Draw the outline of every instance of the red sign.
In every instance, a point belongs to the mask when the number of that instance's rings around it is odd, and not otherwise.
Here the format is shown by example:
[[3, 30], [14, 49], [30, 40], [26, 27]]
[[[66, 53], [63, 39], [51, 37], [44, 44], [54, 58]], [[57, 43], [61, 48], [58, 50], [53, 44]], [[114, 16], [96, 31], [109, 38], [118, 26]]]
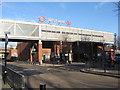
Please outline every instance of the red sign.
[[42, 16], [40, 16], [39, 19], [40, 22], [45, 22], [46, 21], [46, 17]]
[[71, 25], [72, 23], [69, 21], [66, 22], [67, 25]]

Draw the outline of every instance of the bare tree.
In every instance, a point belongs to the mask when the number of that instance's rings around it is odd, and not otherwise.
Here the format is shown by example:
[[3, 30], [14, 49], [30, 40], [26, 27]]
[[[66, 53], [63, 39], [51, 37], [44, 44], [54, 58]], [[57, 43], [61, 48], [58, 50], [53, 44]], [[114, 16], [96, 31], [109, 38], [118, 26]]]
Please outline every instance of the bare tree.
[[63, 37], [62, 50], [64, 53], [69, 53], [71, 48], [72, 43], [68, 42], [69, 37], [67, 36], [69, 35], [66, 35], [64, 36]]
[[72, 48], [72, 43], [71, 43], [67, 40], [71, 39], [67, 36], [69, 35], [63, 35], [62, 38], [63, 36], [62, 47], [62, 59], [63, 63], [66, 63], [69, 59], [69, 55], [70, 51]]
[[114, 10], [119, 11], [120, 11], [120, 1], [118, 2], [115, 3], [115, 4], [117, 7], [118, 8]]
[[117, 9], [114, 10], [118, 12], [118, 34], [116, 42], [117, 44], [117, 49], [119, 49], [120, 51], [120, 32], [119, 27], [120, 29], [119, 24], [120, 16], [119, 18], [120, 15], [120, 1], [114, 4], [117, 6]]
[[119, 49], [120, 51], [120, 36], [118, 36], [117, 41], [117, 49]]

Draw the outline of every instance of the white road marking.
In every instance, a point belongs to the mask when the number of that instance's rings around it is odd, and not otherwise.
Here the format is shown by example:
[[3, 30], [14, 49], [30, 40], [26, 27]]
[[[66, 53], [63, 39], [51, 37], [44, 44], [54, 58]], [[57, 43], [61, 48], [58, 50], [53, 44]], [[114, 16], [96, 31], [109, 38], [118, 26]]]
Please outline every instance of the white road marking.
[[24, 71], [35, 70], [37, 69], [23, 69]]

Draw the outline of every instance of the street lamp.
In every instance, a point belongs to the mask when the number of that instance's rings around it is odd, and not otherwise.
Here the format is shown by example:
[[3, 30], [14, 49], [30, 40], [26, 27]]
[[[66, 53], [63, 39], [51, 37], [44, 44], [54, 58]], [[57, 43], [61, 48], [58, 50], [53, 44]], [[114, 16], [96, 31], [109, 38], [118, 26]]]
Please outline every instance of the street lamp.
[[116, 48], [116, 38], [117, 34], [115, 32], [114, 35], [114, 41], [113, 50], [113, 54], [111, 51], [111, 56], [112, 56], [111, 58], [112, 62], [111, 60], [111, 65], [114, 66], [114, 60]]
[[106, 58], [105, 45], [105, 40], [103, 40], [103, 54], [104, 66], [104, 73], [106, 73]]
[[62, 44], [63, 44], [61, 39], [60, 44], [60, 59], [62, 62], [63, 56], [63, 51], [62, 48], [63, 50]]
[[4, 32], [5, 36], [5, 67], [3, 79], [4, 81], [4, 85], [6, 83], [7, 73], [7, 51], [8, 39], [8, 35], [6, 35], [11, 33], [9, 32]]
[[77, 41], [77, 50], [78, 48], [77, 54], [77, 58], [79, 62], [79, 41]]
[[5, 34], [5, 69], [7, 64], [6, 62], [7, 56], [7, 51], [8, 39], [8, 35], [6, 35], [11, 33], [9, 32], [4, 32]]
[[116, 38], [117, 34], [115, 32], [114, 37], [114, 54], [115, 56], [116, 44]]

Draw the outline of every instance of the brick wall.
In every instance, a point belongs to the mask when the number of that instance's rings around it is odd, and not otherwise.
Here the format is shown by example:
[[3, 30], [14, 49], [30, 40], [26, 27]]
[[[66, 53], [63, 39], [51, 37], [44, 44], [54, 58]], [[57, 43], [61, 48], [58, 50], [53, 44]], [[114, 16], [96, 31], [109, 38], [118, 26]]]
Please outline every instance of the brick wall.
[[17, 48], [18, 52], [18, 59], [24, 61], [28, 61], [26, 60], [30, 59], [30, 53], [31, 43], [29, 42], [26, 42], [18, 44]]
[[43, 48], [42, 50], [42, 54], [51, 54], [51, 49], [49, 48]]
[[18, 51], [15, 49], [16, 50], [12, 49], [9, 51], [10, 56], [17, 57], [18, 55]]

